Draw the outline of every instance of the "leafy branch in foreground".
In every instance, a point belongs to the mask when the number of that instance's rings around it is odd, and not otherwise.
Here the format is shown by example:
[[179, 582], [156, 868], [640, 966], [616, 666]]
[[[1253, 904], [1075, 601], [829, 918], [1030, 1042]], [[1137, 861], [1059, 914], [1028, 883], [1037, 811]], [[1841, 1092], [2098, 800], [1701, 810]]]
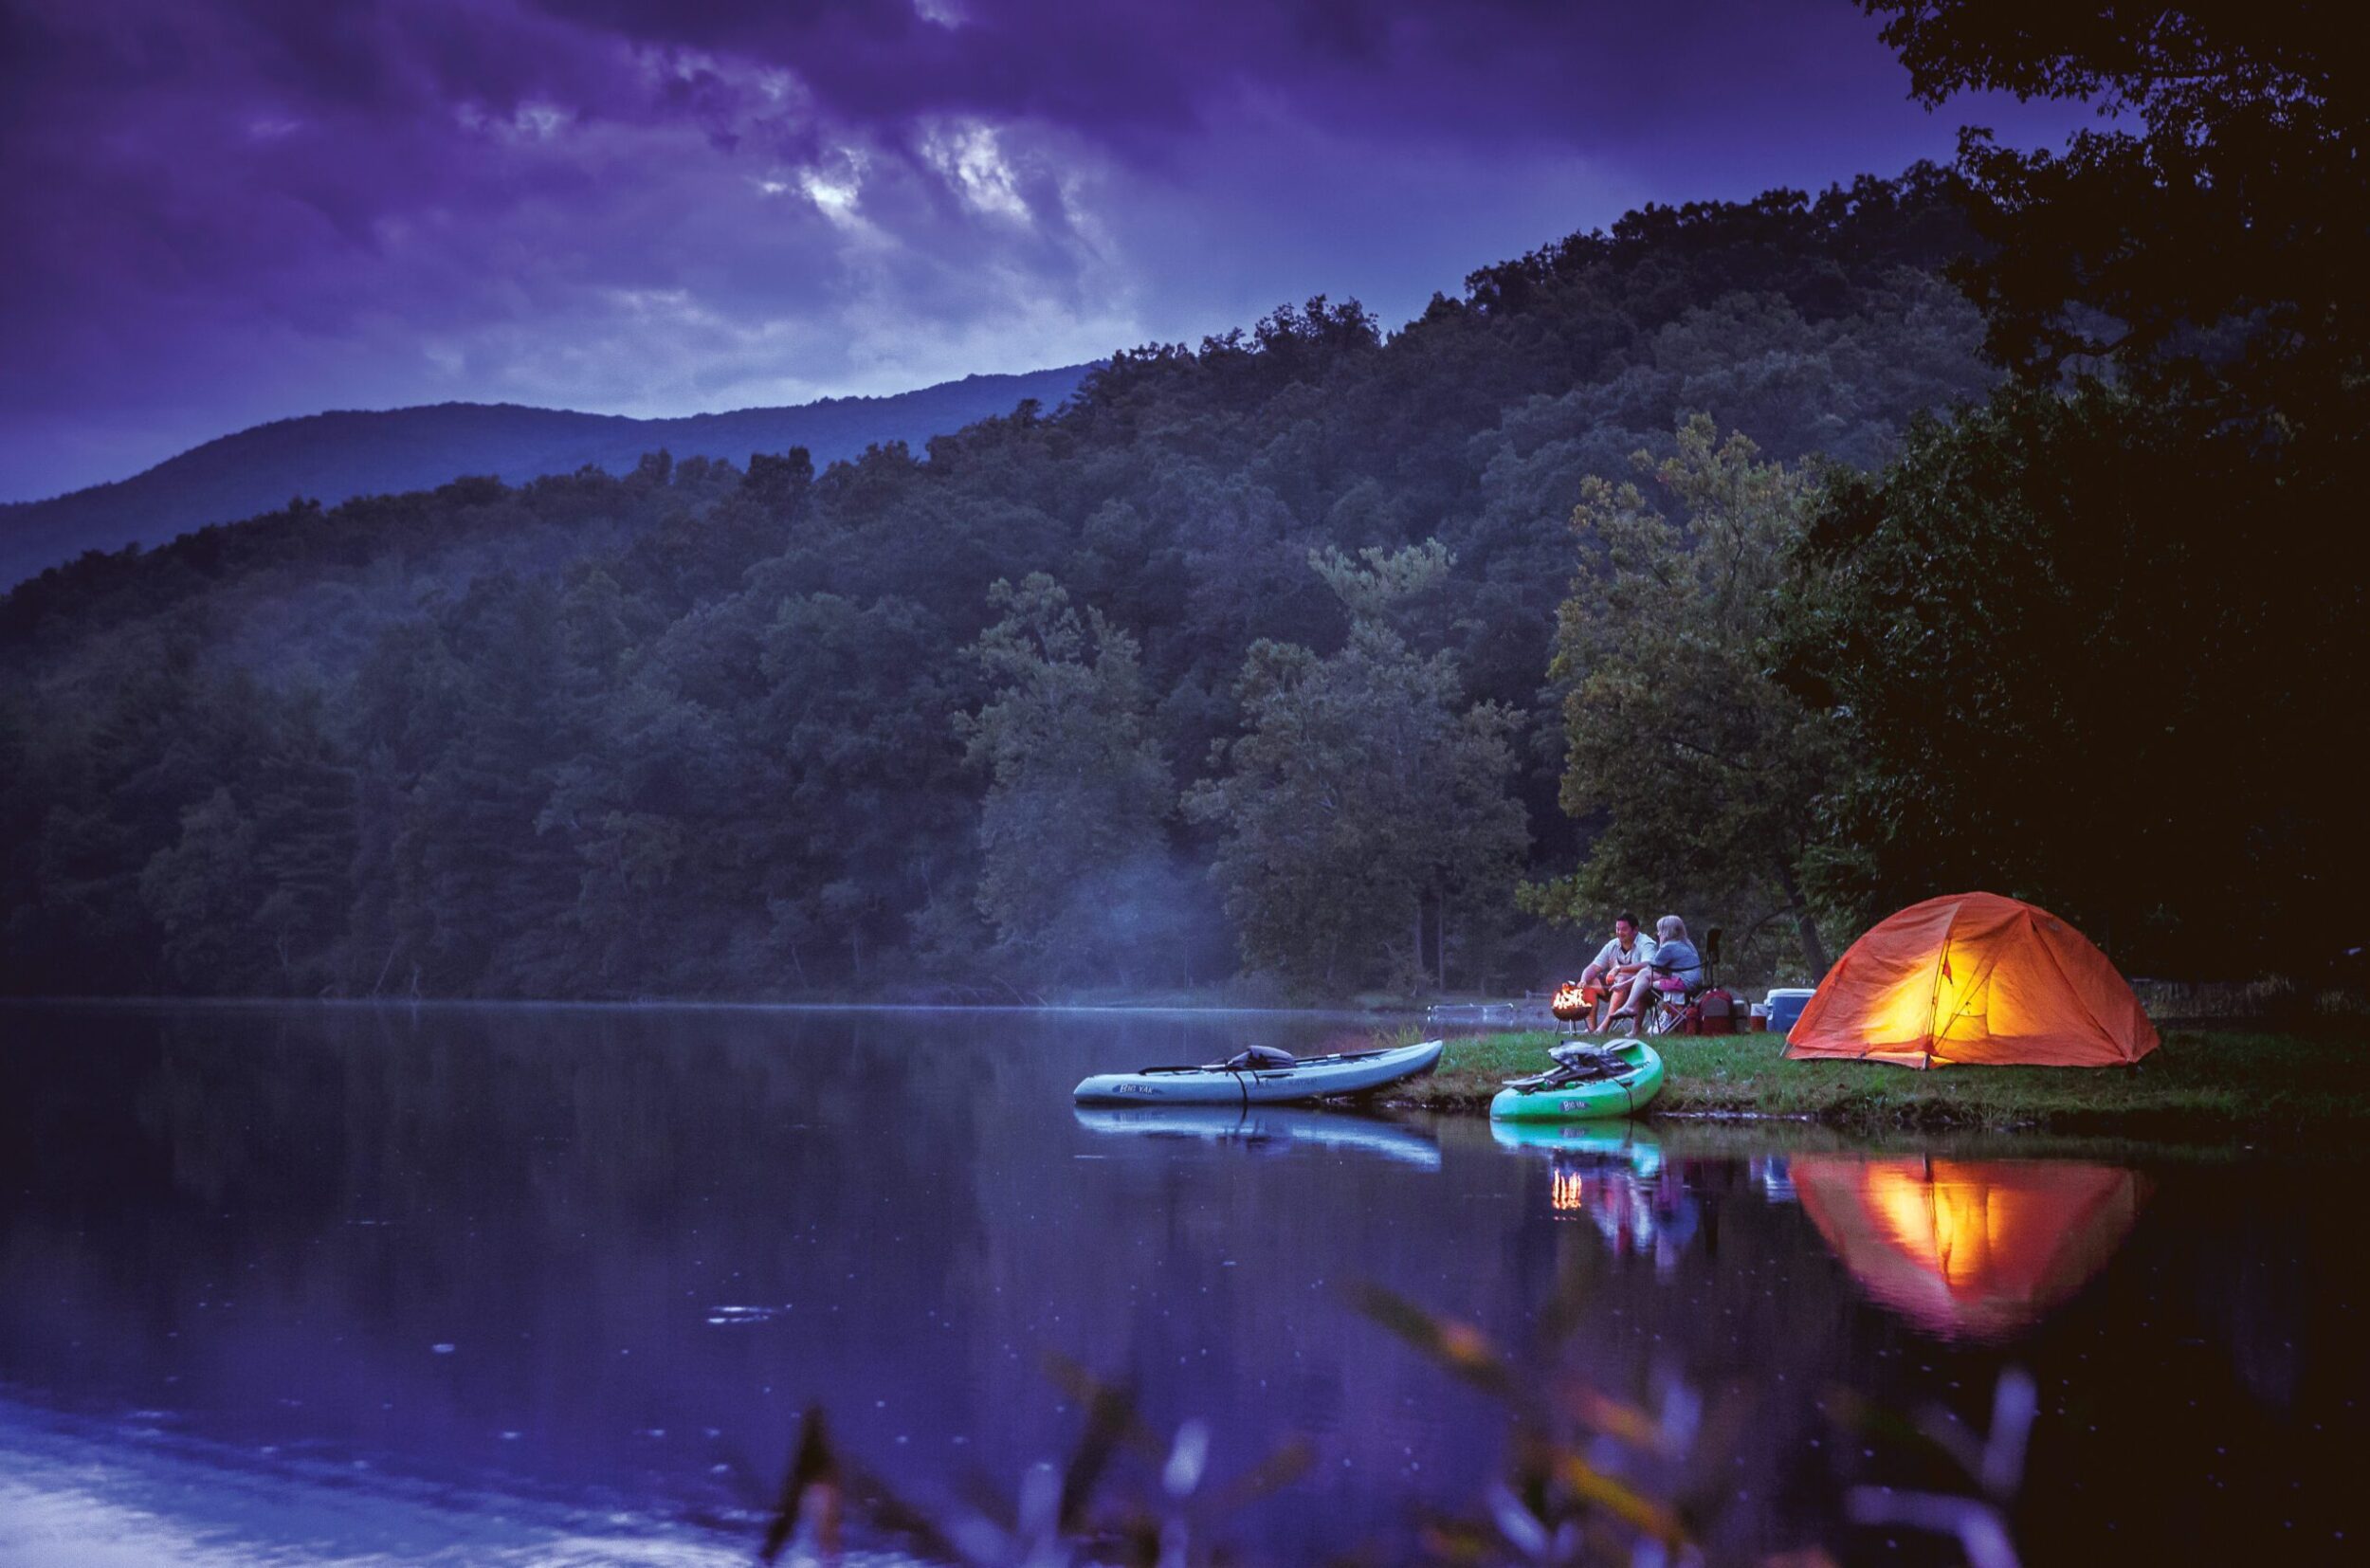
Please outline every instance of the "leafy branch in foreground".
[[1847, 1514], [1855, 1524], [1899, 1526], [1955, 1537], [1972, 1568], [2017, 1568], [2018, 1560], [2006, 1513], [2021, 1488], [2033, 1423], [2037, 1413], [2037, 1389], [2029, 1372], [2014, 1366], [2002, 1371], [1996, 1387], [1990, 1431], [1980, 1437], [1940, 1404], [1925, 1406], [1908, 1422], [1883, 1413], [1848, 1392], [1831, 1392], [1830, 1408], [1842, 1424], [1871, 1435], [1889, 1435], [1920, 1443], [1963, 1471], [1978, 1488], [1979, 1496], [1862, 1486], [1852, 1487], [1846, 1496]]
[[1459, 1563], [1698, 1560], [1701, 1527], [1718, 1506], [1705, 1453], [1721, 1450], [1739, 1429], [1745, 1409], [1741, 1397], [1724, 1398], [1708, 1429], [1702, 1396], [1677, 1377], [1665, 1377], [1653, 1412], [1618, 1398], [1559, 1368], [1562, 1344], [1577, 1322], [1577, 1291], [1568, 1277], [1541, 1314], [1538, 1346], [1520, 1358], [1501, 1349], [1474, 1325], [1430, 1312], [1387, 1290], [1368, 1285], [1356, 1294], [1358, 1308], [1443, 1368], [1505, 1406], [1513, 1426], [1505, 1476], [1488, 1486], [1480, 1513], [1429, 1515], [1420, 1532], [1425, 1551], [1437, 1560]]
[[[1062, 1463], [1039, 1462], [1023, 1474], [1016, 1495], [1007, 1498], [982, 1476], [969, 1478], [963, 1499], [931, 1512], [909, 1504], [840, 1455], [828, 1437], [821, 1411], [809, 1411], [759, 1551], [763, 1562], [832, 1560], [841, 1550], [844, 1521], [851, 1514], [924, 1560], [980, 1568], [1048, 1568], [1076, 1562], [1124, 1564], [1139, 1568], [1220, 1568], [1240, 1559], [1213, 1538], [1224, 1519], [1301, 1478], [1311, 1463], [1312, 1448], [1299, 1436], [1287, 1437], [1253, 1467], [1220, 1486], [1211, 1483], [1211, 1434], [1206, 1423], [1189, 1418], [1164, 1439], [1142, 1421], [1132, 1388], [1100, 1379], [1065, 1357], [1049, 1356], [1048, 1375], [1085, 1412], [1085, 1423], [1077, 1444]], [[1132, 1456], [1138, 1486], [1119, 1491], [1115, 1480]]]

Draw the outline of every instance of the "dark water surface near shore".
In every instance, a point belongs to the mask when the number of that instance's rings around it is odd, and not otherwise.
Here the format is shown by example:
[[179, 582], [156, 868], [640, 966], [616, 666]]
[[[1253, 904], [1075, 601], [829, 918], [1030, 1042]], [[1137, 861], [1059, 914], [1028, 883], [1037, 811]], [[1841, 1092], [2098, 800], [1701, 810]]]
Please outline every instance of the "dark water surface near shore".
[[1561, 1278], [1577, 1278], [1584, 1304], [1570, 1360], [1610, 1392], [1650, 1403], [1667, 1377], [1750, 1410], [1705, 1534], [1723, 1559], [1823, 1542], [1851, 1560], [1950, 1560], [1947, 1547], [1843, 1522], [1846, 1486], [1946, 1482], [1925, 1458], [1848, 1434], [1831, 1417], [1837, 1386], [1905, 1412], [1937, 1402], [1981, 1427], [2003, 1365], [2031, 1370], [2042, 1407], [2014, 1524], [2028, 1561], [2194, 1560], [2269, 1548], [2282, 1561], [2343, 1560], [2361, 1551], [2369, 1361], [2359, 1293], [2361, 1157], [2299, 1151], [1959, 1142], [1866, 1145], [1814, 1129], [1664, 1128], [1509, 1148], [1478, 1120], [1376, 1121], [1321, 1111], [1138, 1119], [1073, 1110], [1067, 1091], [1086, 1072], [1207, 1057], [1251, 1040], [1309, 1051], [1357, 1027], [1319, 1016], [642, 1009], [72, 1006], [0, 1008], [0, 1559], [74, 1561], [78, 1531], [155, 1560], [534, 1559], [593, 1531], [616, 1558], [746, 1559], [805, 1406], [827, 1407], [843, 1445], [920, 1502], [951, 1496], [975, 1470], [1009, 1496], [1029, 1465], [1067, 1453], [1080, 1417], [1044, 1370], [1048, 1351], [1136, 1381], [1152, 1425], [1206, 1420], [1221, 1479], [1302, 1433], [1319, 1455], [1306, 1480], [1236, 1517], [1229, 1534], [1257, 1559], [1290, 1562], [1364, 1542], [1396, 1553], [1416, 1505], [1469, 1507], [1500, 1460], [1503, 1420], [1347, 1303], [1370, 1282], [1520, 1344]]

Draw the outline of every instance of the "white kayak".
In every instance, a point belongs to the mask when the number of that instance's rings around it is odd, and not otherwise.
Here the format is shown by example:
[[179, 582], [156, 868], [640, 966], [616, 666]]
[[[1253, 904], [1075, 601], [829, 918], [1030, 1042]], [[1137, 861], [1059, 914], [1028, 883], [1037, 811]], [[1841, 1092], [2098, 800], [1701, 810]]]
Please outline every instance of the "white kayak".
[[1306, 1058], [1282, 1063], [1269, 1060], [1145, 1068], [1138, 1072], [1092, 1076], [1078, 1085], [1074, 1098], [1081, 1104], [1232, 1104], [1275, 1103], [1360, 1093], [1432, 1069], [1442, 1052], [1444, 1041], [1434, 1040], [1408, 1046]]

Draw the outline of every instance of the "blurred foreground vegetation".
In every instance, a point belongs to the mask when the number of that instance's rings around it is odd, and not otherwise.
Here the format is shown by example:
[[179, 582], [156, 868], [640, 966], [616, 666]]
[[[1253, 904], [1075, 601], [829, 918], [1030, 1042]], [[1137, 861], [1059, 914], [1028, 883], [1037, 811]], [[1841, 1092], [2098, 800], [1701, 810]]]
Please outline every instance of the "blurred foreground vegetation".
[[[1525, 1345], [1500, 1345], [1475, 1325], [1371, 1285], [1351, 1292], [1358, 1309], [1436, 1367], [1489, 1400], [1505, 1430], [1504, 1472], [1468, 1502], [1410, 1502], [1410, 1527], [1395, 1541], [1346, 1538], [1318, 1560], [1343, 1566], [1393, 1559], [1463, 1565], [1759, 1561], [1771, 1568], [1834, 1568], [1837, 1559], [1820, 1543], [1747, 1556], [1705, 1550], [1737, 1492], [1726, 1463], [1752, 1436], [1754, 1391], [1739, 1384], [1705, 1391], [1663, 1367], [1650, 1403], [1622, 1398], [1577, 1370], [1569, 1352], [1586, 1295], [1576, 1273], [1564, 1273]], [[1166, 1433], [1144, 1421], [1133, 1388], [1101, 1380], [1058, 1355], [1048, 1367], [1084, 1417], [1078, 1441], [1062, 1462], [1039, 1461], [1010, 1498], [975, 1475], [959, 1501], [917, 1506], [834, 1442], [821, 1408], [806, 1412], [758, 1548], [760, 1562], [838, 1562], [851, 1543], [888, 1541], [921, 1561], [992, 1568], [1092, 1563], [1148, 1568], [1199, 1568], [1261, 1560], [1229, 1539], [1230, 1518], [1251, 1502], [1301, 1486], [1315, 1465], [1315, 1445], [1295, 1434], [1229, 1479], [1217, 1480], [1209, 1428], [1194, 1419]], [[1842, 1449], [1908, 1459], [1939, 1484], [1932, 1489], [1837, 1485], [1850, 1524], [1935, 1537], [1952, 1541], [1978, 1568], [2017, 1568], [2014, 1525], [2039, 1400], [2032, 1375], [2013, 1365], [1998, 1375], [1983, 1428], [1939, 1404], [1899, 1413], [1836, 1387], [1819, 1404]]]

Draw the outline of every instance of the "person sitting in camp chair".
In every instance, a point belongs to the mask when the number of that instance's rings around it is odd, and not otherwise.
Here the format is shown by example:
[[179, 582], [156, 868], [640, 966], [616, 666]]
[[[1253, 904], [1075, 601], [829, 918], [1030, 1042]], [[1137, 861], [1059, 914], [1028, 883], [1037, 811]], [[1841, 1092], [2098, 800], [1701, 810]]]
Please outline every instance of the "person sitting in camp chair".
[[1659, 993], [1680, 1001], [1702, 985], [1704, 976], [1703, 959], [1689, 938], [1683, 919], [1669, 914], [1657, 921], [1654, 950], [1645, 968], [1638, 973], [1620, 1007], [1608, 1018], [1608, 1024], [1620, 1019], [1639, 1020], [1650, 997]]
[[1590, 1023], [1593, 1030], [1602, 1030], [1609, 1006], [1623, 995], [1655, 955], [1656, 940], [1640, 933], [1634, 915], [1624, 912], [1614, 920], [1612, 936], [1582, 973], [1579, 980], [1584, 992], [1597, 998]]

